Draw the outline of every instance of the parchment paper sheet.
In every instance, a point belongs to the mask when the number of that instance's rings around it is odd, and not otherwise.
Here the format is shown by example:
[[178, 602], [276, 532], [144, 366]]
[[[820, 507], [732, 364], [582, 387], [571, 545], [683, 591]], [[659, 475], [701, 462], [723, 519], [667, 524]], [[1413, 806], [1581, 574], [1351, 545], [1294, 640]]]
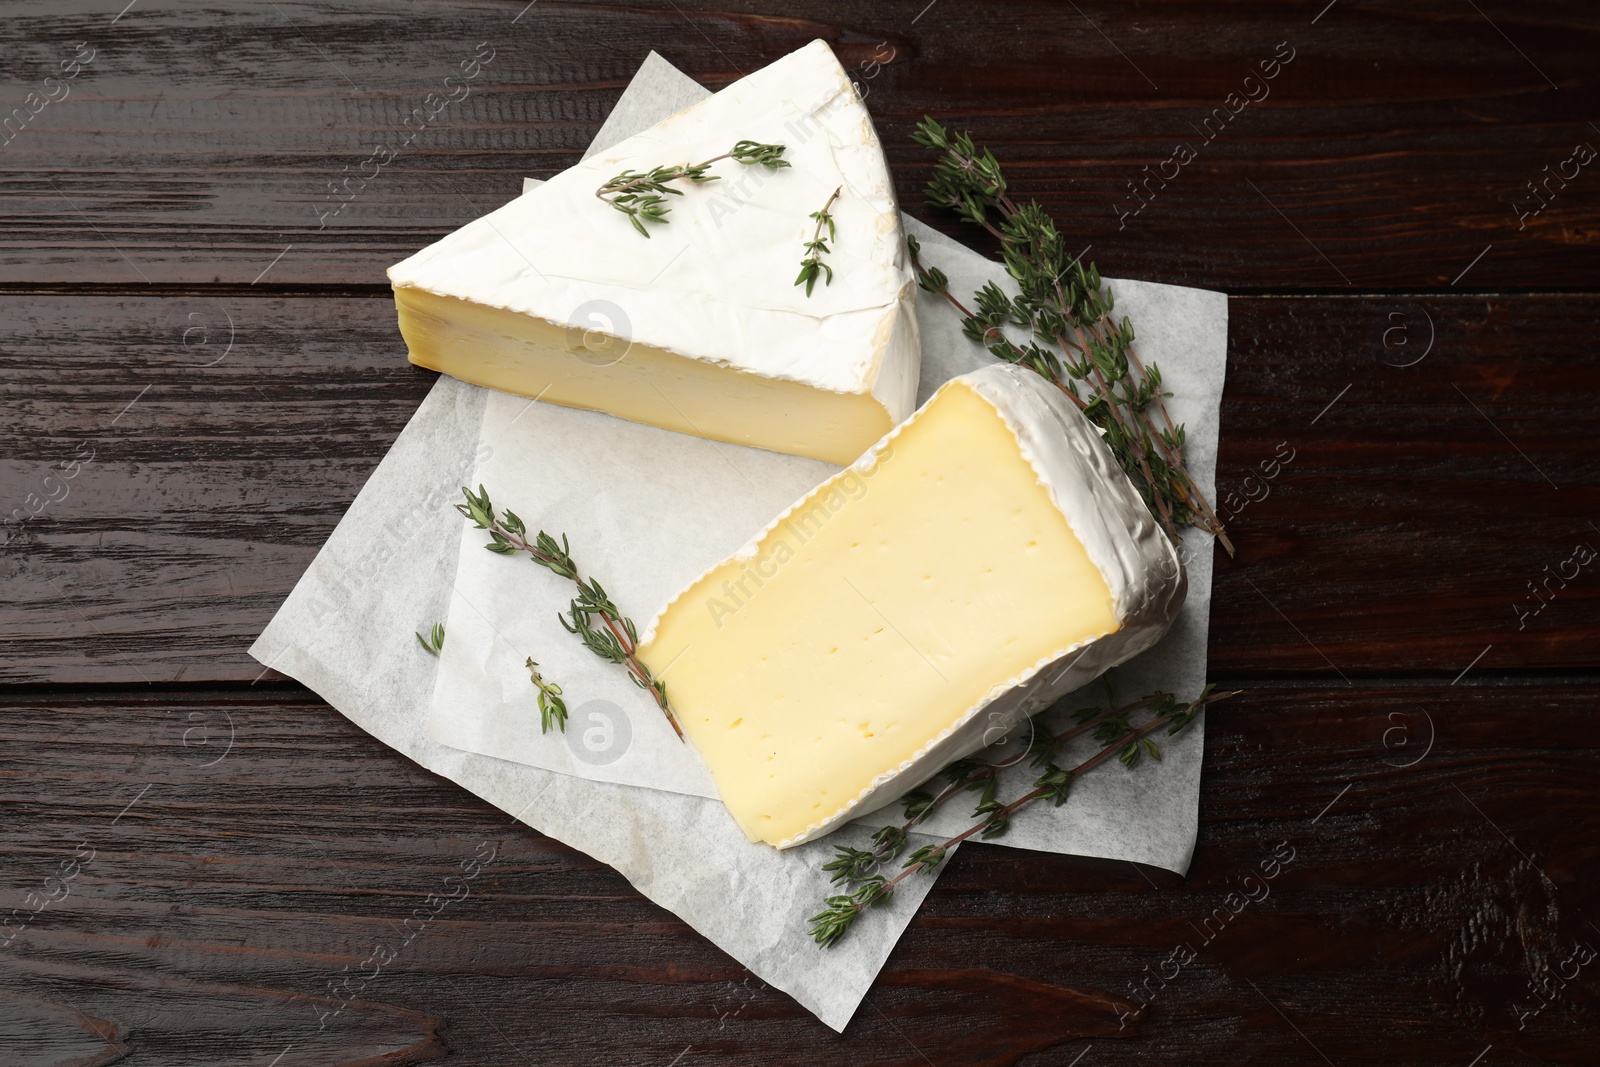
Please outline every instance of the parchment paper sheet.
[[[491, 392], [486, 403], [472, 485], [483, 485], [534, 528], [569, 535], [580, 567], [599, 579], [642, 628], [677, 591], [737, 549], [791, 503], [839, 468], [817, 461], [711, 441], [606, 416]], [[591, 779], [715, 798], [715, 787], [695, 751], [678, 740], [648, 694], [578, 644], [556, 620], [571, 598], [571, 584], [530, 563], [485, 552], [485, 533], [471, 529], [462, 541], [446, 645], [431, 704], [430, 737], [446, 745]], [[1068, 811], [1032, 807], [1020, 813], [1003, 845], [1137, 860], [1184, 872], [1195, 837], [1202, 729], [1200, 724], [1167, 747], [1163, 766], [1128, 775], [1117, 769], [1085, 777]], [[1189, 468], [1210, 495], [1226, 347], [1226, 298], [1222, 294], [1143, 282], [1115, 281], [1116, 310], [1134, 320], [1142, 359], [1158, 362], [1173, 393], [1173, 418], [1187, 424]], [[1193, 530], [1186, 534], [1190, 589], [1184, 613], [1162, 644], [1112, 676], [1117, 696], [1126, 701], [1157, 688], [1188, 696], [1203, 687], [1211, 582], [1210, 536]], [[917, 306], [924, 349], [919, 404], [947, 379], [996, 360], [962, 334], [958, 317], [941, 297], [920, 292]], [[597, 138], [591, 154], [710, 94], [667, 64], [651, 62], [638, 75], [652, 91], [636, 105], [627, 95]], [[1015, 290], [999, 265], [907, 217], [905, 226], [922, 244], [924, 261], [945, 270], [962, 300], [989, 280]], [[530, 655], [565, 689], [572, 715], [566, 734], [539, 734], [535, 698], [524, 663]], [[969, 804], [949, 807], [925, 825], [952, 834], [971, 825]], [[1004, 783], [1008, 793], [1025, 791], [1034, 776], [1023, 760]], [[1031, 727], [1021, 727], [991, 758], [1003, 761], [1022, 748]], [[1060, 729], [1069, 709], [1104, 698], [1097, 690], [1037, 724]]]
[[[934, 879], [909, 879], [902, 894], [826, 953], [810, 943], [804, 922], [830, 890], [819, 870], [833, 839], [783, 854], [747, 843], [715, 800], [582, 779], [448, 748], [427, 738], [427, 700], [437, 663], [417, 646], [411, 632], [443, 616], [451, 590], [462, 522], [450, 506], [471, 467], [486, 391], [442, 376], [250, 652], [257, 660], [306, 684], [357, 725], [427, 769], [443, 775], [523, 822], [614, 867], [648, 898], [674, 912], [770, 984], [789, 993], [836, 1031], [843, 1029]], [[870, 831], [852, 826], [833, 837], [866, 848]]]
[[[719, 802], [694, 795], [584, 778], [448, 747], [428, 737], [429, 700], [439, 663], [420, 650], [410, 634], [447, 615], [458, 584], [457, 563], [463, 555], [542, 575], [540, 568], [461, 548], [465, 524], [450, 506], [481, 465], [499, 453], [492, 440], [479, 438], [487, 404], [527, 403], [441, 377], [251, 651], [260, 662], [300, 680], [373, 736], [528, 824], [616, 868], [647, 897], [676, 913], [771, 985], [788, 992], [834, 1030], [843, 1030], [934, 878], [908, 878], [895, 898], [826, 953], [811, 944], [805, 921], [830, 889], [818, 869], [835, 844], [867, 845], [871, 826], [852, 825], [819, 842], [782, 853], [745, 841]], [[1193, 780], [1178, 791], [1184, 810], [1143, 815], [1146, 820], [1178, 818], [1178, 828], [1139, 820], [1112, 835], [1104, 825], [1068, 834], [1070, 851], [1139, 859], [1182, 870], [1192, 846], [1200, 745], [1198, 735], [1176, 747], [1156, 774], [1139, 775], [1142, 785], [1177, 776], [1186, 757], [1193, 765]], [[652, 54], [601, 133], [614, 139], [694, 100], [702, 90]], [[1209, 483], [1215, 436], [1215, 400], [1206, 428], [1202, 412], [1174, 411], [1189, 422], [1196, 475]], [[952, 243], [928, 237], [928, 258], [948, 271], [958, 292], [972, 288]], [[1158, 325], [1139, 323], [1148, 354], [1160, 359], [1180, 395], [1198, 387], [1151, 344]], [[446, 652], [465, 643], [453, 615]], [[1204, 648], [1204, 612], [1189, 637]], [[1218, 341], [1213, 370], [1219, 390], [1223, 355]], [[1156, 300], [1182, 299], [1186, 290], [1162, 289]], [[1118, 283], [1119, 302], [1129, 302], [1134, 285]], [[1064, 836], [1047, 824], [1040, 841]], [[1151, 844], [1167, 836], [1182, 838], [1176, 845]], [[1205, 323], [1189, 318], [1203, 342]], [[1203, 578], [1191, 561], [1191, 582]], [[1126, 693], [1144, 691], [1129, 680]]]

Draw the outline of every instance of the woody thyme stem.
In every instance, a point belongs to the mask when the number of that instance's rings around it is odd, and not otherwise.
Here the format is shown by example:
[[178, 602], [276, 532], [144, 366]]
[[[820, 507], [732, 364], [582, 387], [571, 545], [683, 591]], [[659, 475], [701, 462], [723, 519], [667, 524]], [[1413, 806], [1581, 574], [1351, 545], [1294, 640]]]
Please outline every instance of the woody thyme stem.
[[[635, 644], [609, 611], [597, 611], [597, 615], [601, 618], [626, 657], [625, 667], [634, 677], [639, 687], [649, 690], [654, 696], [658, 705], [680, 740], [684, 737], [682, 730], [662, 688], [657, 686], [650, 672], [637, 657]], [[497, 523], [491, 528], [502, 534], [514, 547], [527, 552], [539, 561], [548, 565], [556, 561], [540, 553], [521, 536], [510, 532], [502, 525]], [[575, 574], [573, 580], [581, 585], [584, 580]]]
[[[914, 272], [921, 287], [943, 297], [967, 322], [977, 321], [971, 310], [951, 292], [943, 275], [924, 266], [920, 258], [920, 248], [914, 238], [908, 237], [908, 247]], [[1011, 362], [1026, 363], [1026, 354], [996, 326], [987, 326], [984, 330], [983, 344], [987, 345], [999, 343], [1007, 346], [1011, 354]], [[1056, 378], [1045, 376], [1081, 410], [1087, 407], [1086, 403]]]
[[[1055, 744], [1065, 744], [1105, 722], [1120, 718], [1128, 712], [1148, 705], [1155, 698], [1146, 697], [1103, 713], [1052, 736], [1051, 742]], [[908, 832], [924, 821], [949, 798], [969, 789], [974, 778], [958, 776], [924, 807], [900, 826], [901, 833]], [[874, 859], [882, 859], [891, 852], [899, 851], [894, 839], [890, 838], [879, 843], [873, 854]], [[1006, 765], [985, 763], [978, 766], [979, 774], [993, 775]]]
[[[603, 658], [624, 666], [638, 687], [649, 691], [681, 742], [684, 736], [667, 696], [665, 686], [638, 657], [636, 632], [633, 623], [622, 615], [596, 580], [584, 578], [571, 556], [565, 537], [559, 542], [541, 530], [531, 542], [522, 519], [509, 509], [499, 515], [482, 485], [476, 495], [463, 486], [462, 491], [468, 502], [455, 507], [481, 529], [489, 530], [492, 543], [484, 547], [501, 554], [525, 551], [536, 563], [576, 584], [579, 596], [571, 602], [568, 615], [558, 616], [564, 628], [581, 638], [586, 647]], [[606, 629], [604, 635], [589, 624], [590, 616], [600, 617]]]
[[619, 183], [614, 180], [596, 189], [595, 196], [604, 201], [609, 196], [627, 192], [643, 186], [657, 184], [664, 180], [673, 180], [689, 173], [701, 171], [715, 163], [733, 157], [732, 150], [706, 160], [699, 164], [675, 168], [660, 168], [668, 174], [665, 178], [648, 174], [638, 176], [632, 180]]
[[[826, 898], [826, 909], [810, 918], [813, 937], [823, 948], [840, 939], [867, 908], [885, 902], [898, 884], [915, 871], [929, 871], [941, 863], [949, 849], [979, 833], [986, 839], [1006, 833], [1013, 813], [1039, 799], [1050, 798], [1058, 807], [1067, 800], [1073, 782], [1115, 754], [1130, 769], [1145, 751], [1158, 760], [1161, 750], [1148, 736], [1164, 726], [1173, 735], [1187, 728], [1206, 705], [1237, 694], [1216, 692], [1209, 685], [1194, 701], [1180, 702], [1161, 692], [1103, 712], [1089, 707], [1074, 714], [1078, 724], [1040, 742], [1030, 742], [1034, 765], [1043, 771], [1032, 790], [1003, 806], [995, 798], [999, 765], [960, 760], [942, 772], [951, 784], [935, 797], [907, 794], [907, 823], [882, 827], [873, 837], [876, 848], [871, 852], [838, 845], [836, 858], [824, 866], [836, 886], [843, 882], [847, 892]], [[975, 815], [983, 818], [963, 832], [940, 843], [919, 848], [892, 879], [875, 872], [880, 861], [898, 854], [906, 844], [908, 832], [936, 807], [963, 789], [981, 794]], [[1058, 767], [1052, 760], [1065, 743], [1092, 730], [1104, 747], [1070, 771]], [[1150, 707], [1155, 713], [1150, 721], [1134, 728], [1125, 717], [1140, 707]]]

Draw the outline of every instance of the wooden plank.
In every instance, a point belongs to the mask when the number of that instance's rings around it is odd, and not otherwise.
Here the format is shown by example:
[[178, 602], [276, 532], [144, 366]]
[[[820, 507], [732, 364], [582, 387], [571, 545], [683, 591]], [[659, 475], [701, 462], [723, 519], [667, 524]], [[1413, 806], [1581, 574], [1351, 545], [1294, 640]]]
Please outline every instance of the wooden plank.
[[389, 302], [373, 299], [336, 301], [250, 297], [229, 298], [9, 297], [5, 380], [13, 416], [2, 463], [7, 517], [44, 507], [26, 523], [9, 522], [4, 563], [9, 605], [5, 630], [13, 680], [164, 681], [256, 678], [245, 649], [304, 569], [435, 377], [406, 363]]
[[[1499, 1063], [1582, 1063], [1600, 1031], [1591, 971], [1563, 966], [1578, 945], [1600, 944], [1588, 910], [1600, 816], [1600, 753], [1590, 741], [1591, 701], [1577, 689], [1476, 684], [1251, 690], [1210, 714], [1200, 845], [1188, 880], [1156, 870], [979, 845], [964, 848], [926, 903], [849, 1029], [838, 1037], [592, 860], [538, 835], [383, 747], [324, 706], [288, 694], [250, 701], [235, 693], [5, 698], [0, 716], [0, 837], [10, 861], [0, 876], [0, 906], [25, 909], [0, 961], [0, 1006], [3, 1032], [33, 1034], [60, 1059], [101, 1046], [170, 1064], [268, 1063], [289, 1044], [309, 1063], [350, 1064], [385, 1050], [407, 1064], [449, 1053], [467, 1062], [664, 1063], [690, 1049], [695, 1063], [999, 1064], [1072, 1061], [1092, 1038], [1098, 1056], [1139, 1063], [1336, 1062], [1468, 1062], [1490, 1043]], [[1150, 1004], [1123, 1029], [1106, 1006], [1114, 996]], [[456, 897], [425, 921], [412, 918], [430, 893]], [[27, 892], [57, 896], [34, 916]], [[1185, 944], [1195, 958], [1162, 967]], [[490, 856], [469, 879], [462, 861]]]
[[1470, 664], [1480, 671], [1592, 668], [1600, 638], [1600, 558], [1582, 564], [1600, 545], [1600, 469], [1594, 462], [1592, 398], [1600, 388], [1600, 369], [1573, 339], [1593, 309], [1568, 317], [1585, 299], [1505, 298], [1232, 300], [1218, 498], [1231, 519], [1238, 560], [1220, 558], [1211, 635], [1211, 670], [1222, 674], [1318, 671], [1332, 682], [1401, 671], [1453, 678]]
[[[1567, 564], [1577, 544], [1600, 548], [1590, 397], [1600, 393], [1600, 369], [1577, 356], [1598, 309], [1596, 297], [1244, 298], [1232, 301], [1232, 352], [1224, 407], [1219, 502], [1233, 510], [1238, 560], [1220, 560], [1212, 622], [1212, 674], [1307, 674], [1336, 681], [1398, 670], [1451, 679], [1491, 644], [1476, 670], [1588, 669], [1600, 634], [1600, 563]], [[225, 296], [0, 295], [0, 374], [11, 419], [0, 430], [0, 516], [44, 506], [36, 517], [8, 523], [0, 571], [8, 590], [0, 678], [26, 683], [252, 681], [261, 668], [245, 654], [430, 386], [432, 375], [407, 365], [388, 299], [263, 296], [244, 289]]]
[[[421, 5], [388, 0], [238, 2], [219, 20], [202, 0], [135, 6], [113, 19], [99, 0], [25, 0], [11, 5], [4, 26], [6, 109], [19, 107], [0, 147], [0, 282], [187, 282], [382, 283], [386, 266], [517, 194], [523, 175], [546, 177], [574, 163], [650, 48], [714, 88], [819, 36], [830, 41], [863, 87], [888, 149], [903, 201], [919, 215], [928, 157], [908, 137], [924, 113], [973, 130], [1008, 165], [1017, 197], [1037, 197], [1111, 274], [1217, 287], [1347, 289], [1475, 286], [1489, 289], [1592, 286], [1598, 259], [1587, 235], [1600, 188], [1574, 149], [1599, 146], [1596, 65], [1600, 19], [1592, 5], [1341, 4], [1321, 12], [1242, 2], [1126, 8], [1111, 3], [955, 5], [898, 0], [848, 10], [817, 4], [605, 4], [470, 0]], [[69, 83], [49, 82], [84, 43], [93, 57]], [[492, 56], [469, 83], [443, 82], [476, 54]]]

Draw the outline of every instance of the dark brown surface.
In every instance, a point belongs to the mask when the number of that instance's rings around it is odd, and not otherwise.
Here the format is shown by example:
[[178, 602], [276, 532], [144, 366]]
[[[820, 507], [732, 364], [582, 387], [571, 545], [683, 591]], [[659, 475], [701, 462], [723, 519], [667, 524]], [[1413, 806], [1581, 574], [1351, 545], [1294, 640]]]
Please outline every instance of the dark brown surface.
[[[96, 852], [62, 901], [40, 913], [4, 956], [0, 987], [32, 998], [0, 1007], [7, 1032], [35, 1018], [61, 1048], [83, 1041], [73, 1010], [112, 1026], [124, 1044], [164, 1064], [264, 1062], [291, 1043], [312, 1063], [357, 1063], [357, 1050], [428, 1048], [431, 1036], [470, 1063], [666, 1063], [688, 1046], [702, 1062], [917, 1064], [921, 1063], [1008, 1064], [1029, 1050], [1057, 1046], [1037, 1063], [1070, 1062], [1092, 1038], [1097, 1062], [1314, 1062], [1312, 1042], [1335, 1063], [1394, 1062], [1395, 1044], [1463, 1065], [1491, 1042], [1499, 1062], [1580, 1063], [1599, 1010], [1588, 970], [1518, 1032], [1519, 1013], [1534, 1007], [1529, 968], [1558, 965], [1579, 941], [1597, 945], [1589, 890], [1600, 869], [1592, 828], [1599, 816], [1590, 696], [1570, 686], [1468, 682], [1342, 689], [1254, 687], [1210, 719], [1200, 847], [1190, 876], [994, 847], [969, 847], [951, 864], [848, 1031], [838, 1037], [593, 860], [509, 822], [504, 814], [387, 751], [317, 702], [289, 691], [250, 696], [235, 689], [149, 697], [13, 697], [5, 702], [8, 891], [32, 889], [82, 844]], [[373, 982], [344, 988], [358, 1003], [317, 1029], [334, 985], [381, 945], [396, 947], [405, 916], [486, 841], [496, 852], [467, 897], [440, 913]], [[1075, 991], [1122, 996], [1184, 941], [1198, 954], [1155, 998], [1147, 1017], [1118, 1035], [1115, 1010], [1083, 1003]], [[1260, 865], [1289, 856], [1263, 896]], [[261, 1059], [222, 1058], [220, 1050], [261, 1049]], [[1232, 915], [1229, 892], [1257, 897]]]
[[[0, 520], [45, 486], [50, 467], [92, 453], [57, 503], [5, 531], [0, 656], [0, 906], [15, 907], [78, 849], [96, 851], [70, 888], [0, 952], [0, 1063], [271, 1064], [396, 1063], [781, 1064], [1412, 1063], [1583, 1063], [1600, 1037], [1600, 960], [1565, 981], [1554, 974], [1581, 944], [1599, 948], [1600, 796], [1592, 705], [1600, 659], [1600, 572], [1591, 564], [1518, 627], [1536, 583], [1583, 542], [1600, 547], [1595, 162], [1520, 230], [1513, 203], [1584, 140], [1600, 147], [1595, 70], [1600, 21], [1586, 4], [954, 4], [650, 6], [501, 2], [155, 4], [9, 4], [0, 33], [8, 108], [86, 40], [98, 49], [84, 75], [0, 149]], [[916, 208], [927, 160], [905, 137], [924, 111], [974, 129], [1112, 274], [1232, 289], [1230, 359], [1218, 480], [1240, 557], [1217, 563], [1211, 678], [1248, 692], [1210, 716], [1198, 851], [1190, 876], [978, 845], [953, 860], [845, 1035], [835, 1035], [599, 864], [539, 835], [382, 747], [297, 686], [276, 680], [243, 654], [425, 393], [432, 377], [405, 364], [381, 280], [384, 266], [573, 161], [649, 48], [714, 87], [816, 35], [856, 67], [887, 41], [896, 58], [865, 84], [907, 205]], [[320, 233], [312, 208], [480, 40], [496, 49], [482, 82]], [[1119, 231], [1115, 204], [1284, 40], [1296, 57], [1154, 201]], [[479, 882], [319, 1031], [335, 988], [440, 880], [487, 841], [497, 852]], [[1117, 1005], [1183, 941], [1198, 951], [1138, 1023], [1118, 1032]], [[1225, 926], [1213, 910], [1285, 846], [1295, 859]], [[1266, 486], [1245, 480], [1283, 448], [1295, 456]]]
[[[1303, 288], [1444, 287], [1493, 243], [1469, 276], [1474, 287], [1586, 287], [1594, 277], [1592, 234], [1598, 184], [1587, 169], [1521, 230], [1514, 203], [1533, 204], [1526, 186], [1600, 133], [1593, 57], [1600, 51], [1600, 22], [1582, 0], [1534, 5], [1143, 3], [1136, 11], [1035, 0], [1001, 5], [895, 0], [870, 5], [616, 5], [484, 0], [420, 3], [395, 0], [229, 4], [226, 17], [200, 0], [141, 3], [113, 26], [105, 7], [84, 2], [7, 5], [7, 69], [23, 95], [83, 40], [98, 50], [70, 93], [3, 148], [0, 281], [249, 282], [288, 246], [268, 277], [278, 282], [381, 282], [383, 269], [428, 242], [519, 193], [522, 175], [544, 177], [571, 165], [648, 49], [715, 88], [819, 35], [854, 69], [877, 54], [895, 59], [863, 83], [909, 205], [919, 203], [926, 158], [906, 136], [925, 112], [980, 130], [1005, 159], [1019, 191], [1039, 198], [1118, 274], [1205, 285], [1294, 291]], [[481, 41], [495, 50], [472, 94], [447, 110], [322, 230], [328, 186], [362, 172], [360, 163]], [[1278, 53], [1293, 59], [1207, 142], [1203, 123]], [[1136, 184], [1185, 142], [1198, 154], [1120, 229]]]

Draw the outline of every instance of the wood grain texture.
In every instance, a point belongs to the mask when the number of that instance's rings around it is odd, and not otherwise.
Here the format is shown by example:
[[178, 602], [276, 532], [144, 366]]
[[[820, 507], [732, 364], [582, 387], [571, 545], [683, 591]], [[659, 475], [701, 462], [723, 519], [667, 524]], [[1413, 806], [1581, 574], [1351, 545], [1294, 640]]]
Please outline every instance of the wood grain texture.
[[[376, 1064], [1080, 1065], [1150, 1063], [1565, 1065], [1592, 1061], [1600, 1029], [1600, 943], [1600, 767], [1593, 704], [1600, 638], [1600, 571], [1571, 564], [1576, 546], [1600, 547], [1594, 334], [1600, 178], [1573, 150], [1600, 144], [1600, 13], [1577, 0], [1056, 3], [573, 3], [514, 0], [15, 1], [0, 27], [0, 839], [0, 1064], [345, 1067]], [[1188, 879], [1127, 864], [969, 845], [954, 859], [843, 1036], [829, 1030], [594, 860], [543, 837], [381, 746], [307, 693], [244, 654], [433, 382], [404, 361], [383, 269], [576, 159], [651, 48], [714, 89], [818, 36], [830, 42], [868, 97], [906, 209], [971, 243], [974, 236], [920, 204], [929, 161], [908, 136], [924, 113], [973, 131], [1109, 274], [1231, 290], [1230, 352], [1217, 485], [1240, 555], [1218, 561], [1209, 662], [1213, 679], [1247, 691], [1210, 715], [1196, 859]], [[472, 54], [491, 55], [467, 92], [411, 136], [404, 127]], [[93, 51], [62, 98], [40, 105], [63, 61]], [[376, 141], [401, 148], [393, 163], [361, 177]]]
[[[1324, 691], [1256, 687], [1211, 715], [1199, 851], [1189, 879], [1129, 865], [975, 845], [956, 857], [847, 1031], [836, 1036], [628, 886], [617, 873], [525, 827], [381, 746], [330, 709], [292, 694], [193, 693], [185, 697], [8, 698], [0, 715], [0, 833], [9, 861], [0, 877], [0, 907], [21, 909], [74, 852], [89, 857], [65, 890], [0, 950], [0, 996], [0, 1033], [47, 1034], [33, 1063], [71, 1062], [99, 1047], [167, 1064], [266, 1063], [290, 1044], [303, 1064], [412, 1063], [448, 1056], [465, 1063], [669, 1063], [687, 1048], [699, 1064], [1070, 1064], [1090, 1040], [1096, 1063], [1320, 1063], [1312, 1043], [1335, 1063], [1466, 1062], [1492, 1042], [1497, 1063], [1580, 1063], [1600, 1021], [1591, 971], [1566, 984], [1551, 975], [1578, 942], [1599, 945], [1588, 887], [1599, 873], [1600, 767], [1588, 695], [1567, 688], [1466, 683]], [[467, 890], [415, 928], [406, 923], [429, 893], [451, 894]], [[1167, 981], [1147, 980], [1184, 943], [1196, 956]], [[478, 877], [461, 882], [461, 860], [491, 853]], [[1519, 1015], [1539, 1003], [1530, 980], [1551, 994], [1520, 1030]], [[1119, 1012], [1142, 1000], [1150, 1006], [1119, 1030]]]
[[1600, 545], [1600, 470], [1593, 438], [1592, 399], [1600, 393], [1600, 368], [1575, 339], [1596, 313], [1591, 298], [1476, 298], [1231, 299], [1229, 377], [1224, 399], [1218, 499], [1230, 512], [1238, 559], [1219, 559], [1210, 667], [1216, 673], [1310, 673], [1331, 681], [1404, 672], [1451, 679], [1492, 644], [1475, 669], [1492, 672], [1593, 668], [1600, 636], [1600, 571], [1578, 561]]
[[[1558, 574], [1580, 542], [1600, 550], [1600, 479], [1590, 426], [1600, 372], [1579, 346], [1600, 308], [1594, 297], [1242, 298], [1232, 301], [1230, 375], [1225, 396], [1218, 501], [1233, 511], [1238, 560], [1219, 559], [1210, 667], [1216, 675], [1302, 674], [1334, 681], [1400, 672], [1452, 678], [1490, 643], [1481, 670], [1592, 668], [1600, 638], [1600, 562]], [[0, 569], [12, 597], [0, 625], [0, 677], [27, 683], [251, 682], [261, 670], [245, 653], [425, 394], [434, 376], [407, 365], [388, 297], [289, 297], [242, 291], [216, 295], [0, 295], [0, 382], [16, 400], [0, 437], [0, 500], [8, 512], [67, 494], [27, 521], [10, 523]], [[93, 450], [72, 480], [60, 472]]]
[[[386, 266], [519, 193], [521, 176], [548, 177], [574, 162], [651, 48], [714, 88], [818, 36], [831, 42], [865, 89], [907, 207], [919, 214], [928, 158], [908, 138], [924, 113], [970, 128], [1006, 162], [1018, 195], [1039, 198], [1114, 273], [1193, 285], [1280, 290], [1446, 287], [1487, 251], [1460, 284], [1494, 290], [1589, 286], [1599, 263], [1591, 240], [1600, 187], [1593, 165], [1561, 168], [1581, 142], [1600, 148], [1600, 90], [1592, 57], [1600, 47], [1600, 14], [1577, 0], [1529, 5], [1396, 2], [1276, 5], [1250, 3], [1063, 4], [1032, 0], [980, 5], [901, 0], [870, 5], [579, 3], [470, 0], [425, 4], [388, 0], [237, 2], [222, 19], [202, 0], [137, 5], [114, 21], [99, 0], [28, 0], [8, 6], [3, 99], [18, 107], [85, 41], [95, 52], [62, 99], [14, 122], [0, 151], [0, 282], [249, 282], [263, 272], [284, 283], [382, 283]], [[472, 55], [482, 42], [493, 54], [466, 94], [410, 135], [402, 125]], [[362, 166], [380, 140], [400, 153], [388, 166]], [[1260, 64], [1288, 57], [1264, 83]], [[1194, 158], [1170, 163], [1182, 143]]]

